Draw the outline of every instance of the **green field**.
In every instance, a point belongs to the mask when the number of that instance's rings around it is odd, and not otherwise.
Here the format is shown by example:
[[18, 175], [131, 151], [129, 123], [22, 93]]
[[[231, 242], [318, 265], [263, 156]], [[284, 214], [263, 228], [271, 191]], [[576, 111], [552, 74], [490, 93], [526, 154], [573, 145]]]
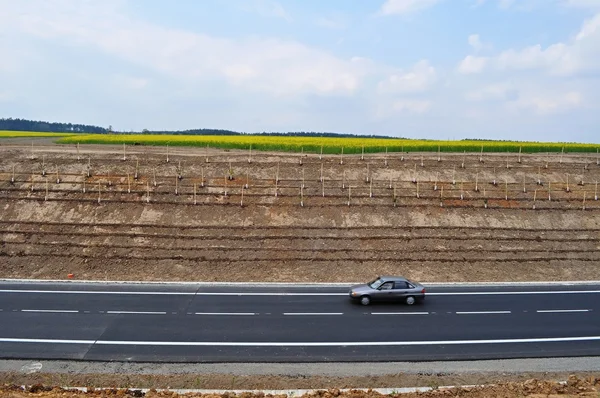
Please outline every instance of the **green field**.
[[275, 151], [338, 154], [343, 153], [348, 154], [386, 152], [438, 152], [509, 152], [538, 153], [553, 152], [580, 152], [597, 153], [600, 144], [544, 142], [492, 141], [474, 140], [462, 140], [458, 141], [430, 140], [365, 138], [305, 137], [266, 136], [252, 135], [222, 136], [178, 135], [124, 134], [88, 134], [0, 131], [0, 138], [33, 137], [57, 137], [56, 143], [67, 144], [92, 144], [174, 146], [186, 146], [234, 149], [249, 149], [261, 151]]
[[186, 146], [240, 149], [250, 149], [264, 151], [304, 152], [334, 154], [345, 153], [364, 153], [385, 152], [413, 152], [417, 151], [442, 152], [514, 152], [532, 153], [549, 152], [597, 152], [600, 144], [560, 143], [493, 141], [455, 141], [365, 138], [294, 137], [248, 135], [238, 136], [198, 136], [176, 135], [146, 135], [138, 134], [116, 135], [93, 134], [70, 136], [59, 139], [58, 143], [71, 144], [122, 144]]

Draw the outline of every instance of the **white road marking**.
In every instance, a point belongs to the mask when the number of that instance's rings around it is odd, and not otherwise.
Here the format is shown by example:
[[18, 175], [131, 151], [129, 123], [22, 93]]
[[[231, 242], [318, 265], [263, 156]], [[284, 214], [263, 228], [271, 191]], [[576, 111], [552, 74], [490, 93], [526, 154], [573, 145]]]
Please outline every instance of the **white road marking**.
[[226, 313], [225, 313], [205, 312], [196, 312], [195, 315], [220, 316], [218, 315], [231, 316], [253, 316], [257, 314], [255, 313], [242, 313], [244, 312], [236, 313], [230, 313], [232, 312]]
[[[308, 292], [171, 292], [149, 291], [96, 291], [74, 290], [36, 290], [14, 289], [0, 289], [0, 293], [20, 293], [43, 294], [88, 294], [111, 295], [159, 295], [208, 296], [348, 296], [348, 293]], [[553, 294], [600, 294], [600, 290], [564, 290], [562, 291], [489, 291], [467, 292], [428, 292], [425, 296], [448, 296], [479, 295], [530, 295]]]
[[331, 315], [335, 316], [339, 315], [343, 315], [343, 313], [283, 313], [284, 316], [326, 316]]
[[599, 294], [600, 290], [587, 290], [583, 291], [576, 290], [572, 291], [515, 291], [485, 292], [487, 291], [479, 292], [436, 292], [426, 293], [426, 296], [442, 296], [465, 295], [526, 295], [549, 294]]
[[456, 314], [461, 315], [470, 315], [489, 314], [511, 314], [511, 311], [466, 311], [462, 311], [460, 312], [456, 312]]
[[559, 310], [538, 310], [535, 312], [540, 313], [573, 313], [588, 312], [591, 310], [587, 309], [562, 309], [564, 310], [557, 309]]
[[158, 312], [146, 311], [148, 312], [140, 311], [106, 311], [107, 314], [134, 314], [153, 315], [166, 315], [166, 312]]
[[76, 310], [54, 310], [34, 309], [22, 309], [21, 312], [41, 313], [77, 313], [80, 311]]
[[429, 315], [429, 312], [372, 312], [371, 315]]
[[220, 341], [212, 342], [205, 341], [199, 342], [171, 341], [130, 341], [108, 340], [81, 340], [47, 339], [9, 338], [0, 338], [0, 343], [33, 343], [56, 344], [110, 345], [131, 346], [167, 346], [200, 347], [206, 346], [211, 347], [217, 346], [226, 347], [336, 347], [359, 346], [427, 346], [450, 345], [505, 344], [540, 343], [573, 342], [577, 342], [600, 341], [600, 336], [579, 336], [577, 337], [526, 338], [506, 339], [472, 340], [452, 340], [430, 341], [382, 341], [360, 342], [347, 341], [345, 342], [224, 342]]

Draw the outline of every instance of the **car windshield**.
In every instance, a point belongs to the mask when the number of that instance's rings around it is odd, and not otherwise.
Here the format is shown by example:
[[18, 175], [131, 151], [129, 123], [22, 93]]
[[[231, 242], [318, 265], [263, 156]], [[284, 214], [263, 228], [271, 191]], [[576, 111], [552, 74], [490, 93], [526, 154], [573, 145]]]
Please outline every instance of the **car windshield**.
[[368, 286], [373, 289], [378, 289], [384, 282], [384, 281], [378, 278], [368, 283]]

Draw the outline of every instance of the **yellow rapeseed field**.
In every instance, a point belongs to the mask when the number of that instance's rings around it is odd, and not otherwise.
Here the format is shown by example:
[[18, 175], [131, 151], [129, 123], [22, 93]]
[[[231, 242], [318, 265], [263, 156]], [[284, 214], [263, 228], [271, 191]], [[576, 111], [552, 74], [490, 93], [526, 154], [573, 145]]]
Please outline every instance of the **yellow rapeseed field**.
[[373, 138], [319, 137], [301, 137], [246, 135], [222, 136], [200, 135], [162, 135], [140, 134], [91, 134], [89, 135], [75, 135], [61, 138], [58, 143], [129, 144], [171, 146], [207, 146], [215, 148], [228, 148], [262, 150], [272, 150], [293, 152], [332, 153], [362, 153], [384, 152], [417, 151], [466, 152], [517, 152], [521, 151], [525, 153], [542, 152], [597, 152], [600, 145], [590, 144], [498, 141], [458, 140], [453, 141]]

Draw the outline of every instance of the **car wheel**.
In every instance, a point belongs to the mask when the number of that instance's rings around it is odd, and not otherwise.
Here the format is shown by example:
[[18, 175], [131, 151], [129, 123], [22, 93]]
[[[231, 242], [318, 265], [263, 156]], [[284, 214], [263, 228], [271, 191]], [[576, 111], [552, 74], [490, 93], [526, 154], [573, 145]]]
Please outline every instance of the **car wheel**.
[[369, 296], [362, 296], [360, 300], [361, 304], [366, 306], [370, 304], [371, 301]]
[[405, 301], [407, 305], [412, 305], [416, 303], [416, 301], [415, 297], [411, 296], [408, 296]]

